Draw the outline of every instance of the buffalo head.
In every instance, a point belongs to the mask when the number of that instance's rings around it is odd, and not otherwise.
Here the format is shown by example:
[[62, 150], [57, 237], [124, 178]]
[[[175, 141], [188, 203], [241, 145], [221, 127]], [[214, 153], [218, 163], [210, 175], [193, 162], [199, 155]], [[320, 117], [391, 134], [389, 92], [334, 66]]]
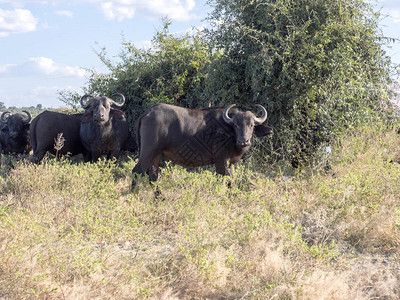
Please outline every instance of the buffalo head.
[[28, 143], [28, 132], [31, 120], [31, 116], [29, 112], [23, 111], [26, 115], [18, 113], [14, 114], [8, 111], [1, 113], [0, 119], [0, 123], [2, 123], [2, 132], [4, 141], [6, 145], [6, 149], [11, 152], [22, 152]]
[[224, 109], [223, 114], [223, 118], [225, 122], [233, 127], [235, 131], [236, 135], [236, 143], [237, 147], [242, 148], [246, 148], [251, 146], [253, 132], [256, 136], [261, 137], [267, 135], [272, 134], [272, 129], [266, 125], [262, 125], [267, 119], [267, 112], [265, 108], [259, 104], [254, 105], [262, 110], [262, 116], [258, 117], [253, 113], [249, 111], [243, 112], [237, 110], [231, 113], [231, 116], [229, 116], [229, 112], [234, 105], [236, 104], [232, 104]]
[[93, 121], [100, 125], [107, 123], [110, 119], [110, 113], [113, 109], [113, 107], [120, 107], [124, 105], [125, 101], [125, 97], [120, 93], [116, 93], [111, 96], [119, 96], [119, 103], [107, 97], [94, 97], [90, 95], [84, 95], [80, 100], [81, 107], [85, 109], [85, 115], [93, 114]]

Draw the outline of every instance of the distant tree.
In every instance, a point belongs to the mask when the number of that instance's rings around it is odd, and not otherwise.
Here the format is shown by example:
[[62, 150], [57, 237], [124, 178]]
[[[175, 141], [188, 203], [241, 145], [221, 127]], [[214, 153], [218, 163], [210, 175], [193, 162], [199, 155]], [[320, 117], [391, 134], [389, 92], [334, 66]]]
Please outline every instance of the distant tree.
[[66, 104], [67, 106], [71, 108], [76, 112], [80, 110], [81, 108], [79, 101], [79, 99], [84, 95], [80, 95], [76, 92], [74, 92], [66, 90], [62, 90], [58, 92], [59, 96], [59, 100]]
[[42, 110], [43, 109], [42, 104], [37, 104], [36, 109], [38, 110]]
[[3, 103], [5, 102], [0, 102], [0, 110], [5, 110], [6, 108], [5, 104]]

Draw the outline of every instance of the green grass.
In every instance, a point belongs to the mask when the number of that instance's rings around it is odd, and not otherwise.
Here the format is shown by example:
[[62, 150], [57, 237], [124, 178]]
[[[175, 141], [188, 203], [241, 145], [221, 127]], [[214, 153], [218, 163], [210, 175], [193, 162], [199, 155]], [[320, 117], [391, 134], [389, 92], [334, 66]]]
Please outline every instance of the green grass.
[[131, 172], [136, 160], [131, 159], [121, 164], [103, 161], [95, 164], [71, 164], [67, 161], [48, 160], [40, 166], [22, 163], [9, 170], [3, 167], [0, 185], [0, 298], [11, 299], [41, 298], [52, 299], [227, 299], [344, 299], [397, 298], [400, 294], [399, 252], [400, 238], [400, 136], [392, 130], [386, 130], [378, 126], [361, 128], [347, 135], [339, 145], [332, 146], [331, 171], [305, 170], [287, 179], [275, 172], [276, 166], [259, 169], [254, 162], [237, 166], [231, 179], [218, 176], [209, 171], [193, 172], [168, 164], [164, 167], [157, 183], [162, 196], [155, 200], [153, 189], [145, 179], [140, 180], [136, 189], [130, 192]]

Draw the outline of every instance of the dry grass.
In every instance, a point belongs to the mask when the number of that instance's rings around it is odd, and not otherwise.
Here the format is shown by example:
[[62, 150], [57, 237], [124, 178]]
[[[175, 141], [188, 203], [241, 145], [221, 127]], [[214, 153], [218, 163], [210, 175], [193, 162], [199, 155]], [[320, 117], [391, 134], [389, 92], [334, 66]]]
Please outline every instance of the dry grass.
[[166, 166], [157, 185], [163, 198], [156, 200], [149, 184], [143, 178], [135, 192], [129, 192], [130, 173], [135, 161], [129, 161], [120, 166], [105, 162], [84, 165], [50, 161], [38, 166], [21, 163], [3, 175], [0, 190], [0, 298], [11, 299], [39, 298], [44, 299], [285, 299], [396, 299], [400, 297], [399, 231], [400, 227], [400, 166], [396, 161], [400, 154], [400, 137], [393, 131], [376, 128], [363, 128], [352, 133], [333, 149], [332, 170], [328, 174], [316, 171], [301, 173], [286, 180], [280, 175], [269, 179], [268, 170], [258, 172], [239, 165], [232, 179], [232, 187], [228, 189], [227, 180], [208, 171], [190, 172], [178, 167]]

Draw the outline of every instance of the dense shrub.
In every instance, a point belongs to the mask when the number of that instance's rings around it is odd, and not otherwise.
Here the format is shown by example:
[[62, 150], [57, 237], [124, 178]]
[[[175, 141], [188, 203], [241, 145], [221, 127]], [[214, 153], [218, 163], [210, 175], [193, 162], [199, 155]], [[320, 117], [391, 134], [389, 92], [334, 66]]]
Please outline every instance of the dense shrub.
[[388, 79], [389, 61], [381, 47], [381, 33], [378, 26], [378, 16], [366, 1], [358, 0], [344, 0], [322, 1], [317, 0], [299, 1], [278, 0], [274, 1], [260, 0], [252, 1], [236, 0], [232, 1], [220, 0], [207, 1], [215, 9], [209, 17], [213, 29], [207, 32], [213, 48], [221, 50], [223, 54], [214, 61], [207, 78], [207, 89], [214, 92], [220, 103], [227, 104], [233, 101], [250, 109], [252, 104], [259, 103], [267, 106], [270, 117], [269, 121], [275, 128], [278, 133], [269, 152], [273, 152], [280, 157], [299, 162], [304, 155], [311, 154], [322, 144], [326, 142], [346, 128], [376, 116], [386, 96], [386, 86]]

